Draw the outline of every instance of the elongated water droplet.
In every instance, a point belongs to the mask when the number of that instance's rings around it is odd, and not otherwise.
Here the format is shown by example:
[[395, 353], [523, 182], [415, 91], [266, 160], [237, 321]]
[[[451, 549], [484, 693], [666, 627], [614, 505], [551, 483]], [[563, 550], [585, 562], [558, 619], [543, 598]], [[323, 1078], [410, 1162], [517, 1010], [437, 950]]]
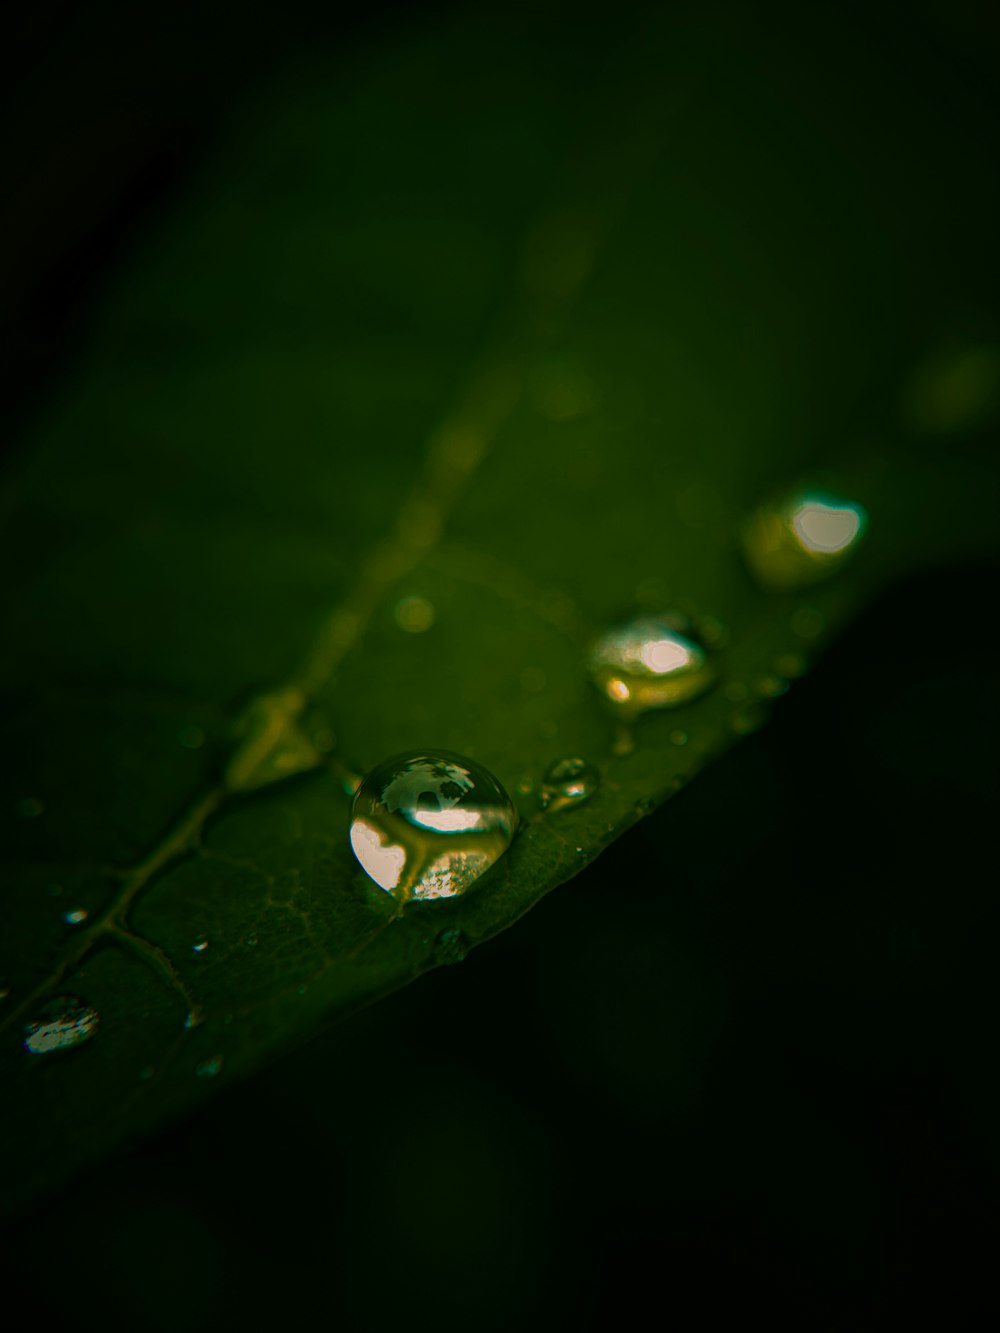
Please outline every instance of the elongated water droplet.
[[192, 951], [198, 954], [202, 954], [207, 951], [209, 944], [207, 937], [203, 936], [199, 936], [192, 945]]
[[350, 834], [352, 848], [363, 869], [378, 886], [401, 902], [452, 897], [464, 893], [507, 850], [517, 826], [517, 812], [500, 782], [478, 763], [446, 750], [404, 753], [380, 764], [365, 777], [354, 798]]
[[196, 1075], [200, 1078], [210, 1078], [214, 1077], [221, 1071], [224, 1061], [222, 1055], [217, 1055], [209, 1058], [198, 1064], [195, 1071]]
[[94, 1035], [99, 1027], [99, 1015], [96, 1010], [74, 996], [58, 996], [45, 1005], [34, 1019], [25, 1025], [24, 1047], [30, 1054], [40, 1055], [77, 1046]]
[[63, 915], [63, 920], [68, 924], [73, 925], [77, 925], [81, 924], [87, 920], [89, 913], [87, 909], [81, 907], [66, 911]]
[[546, 771], [539, 797], [541, 807], [553, 813], [571, 806], [577, 805], [588, 799], [600, 786], [600, 774], [594, 765], [579, 757], [568, 757], [553, 762]]
[[836, 572], [855, 550], [867, 528], [867, 512], [857, 502], [823, 492], [804, 491], [778, 503], [762, 505], [751, 517], [741, 534], [747, 562], [760, 583], [769, 589], [784, 590], [806, 587]]
[[588, 656], [588, 667], [595, 684], [621, 716], [631, 719], [650, 709], [679, 706], [694, 699], [710, 686], [715, 676], [714, 666], [686, 620], [679, 616], [639, 617], [610, 631], [593, 645]]
[[434, 942], [434, 960], [441, 964], [450, 965], [462, 962], [468, 954], [470, 946], [468, 938], [463, 931], [457, 928], [451, 928], [440, 931]]

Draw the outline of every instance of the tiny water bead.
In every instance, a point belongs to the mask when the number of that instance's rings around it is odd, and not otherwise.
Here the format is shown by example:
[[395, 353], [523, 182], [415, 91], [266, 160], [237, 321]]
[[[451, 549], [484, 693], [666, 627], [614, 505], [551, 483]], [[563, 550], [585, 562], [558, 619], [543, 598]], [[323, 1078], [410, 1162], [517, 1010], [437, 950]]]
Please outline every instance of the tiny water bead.
[[599, 788], [601, 779], [598, 771], [594, 765], [581, 757], [568, 757], [556, 761], [550, 765], [544, 776], [539, 801], [542, 808], [552, 813], [584, 802]]
[[209, 946], [209, 940], [204, 936], [199, 936], [191, 946], [193, 952], [197, 954], [202, 954], [206, 952]]
[[213, 1078], [221, 1071], [224, 1061], [222, 1056], [217, 1055], [209, 1058], [198, 1064], [195, 1070], [197, 1077], [202, 1078]]
[[803, 491], [782, 502], [764, 505], [757, 509], [745, 526], [742, 535], [744, 553], [753, 573], [762, 585], [773, 590], [791, 590], [808, 586], [836, 572], [854, 551], [866, 531], [868, 520], [865, 508], [855, 501], [823, 492]]
[[457, 928], [450, 928], [440, 931], [434, 942], [434, 962], [445, 965], [453, 965], [464, 961], [471, 947], [468, 939], [464, 932]]
[[89, 916], [89, 911], [83, 907], [66, 911], [63, 915], [63, 919], [66, 924], [73, 925], [79, 925], [85, 922]]
[[448, 898], [464, 894], [508, 849], [519, 821], [514, 804], [498, 780], [484, 766], [450, 751], [428, 750], [402, 754], [380, 763], [365, 777], [354, 798], [349, 839], [356, 857], [371, 880], [400, 902]]
[[633, 718], [648, 710], [682, 705], [702, 694], [714, 681], [714, 667], [687, 620], [680, 616], [668, 615], [644, 616], [617, 627], [596, 641], [588, 655], [588, 667], [594, 683], [622, 717]]
[[98, 1030], [100, 1019], [97, 1011], [76, 997], [65, 995], [57, 997], [43, 1006], [36, 1017], [25, 1025], [23, 1046], [29, 1054], [40, 1055], [74, 1047], [91, 1038]]

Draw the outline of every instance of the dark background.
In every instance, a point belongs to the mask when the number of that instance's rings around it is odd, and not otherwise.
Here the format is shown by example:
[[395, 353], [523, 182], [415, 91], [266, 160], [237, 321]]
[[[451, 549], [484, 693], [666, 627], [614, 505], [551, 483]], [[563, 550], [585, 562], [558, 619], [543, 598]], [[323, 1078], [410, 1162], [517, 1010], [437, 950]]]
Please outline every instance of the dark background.
[[[28, 1296], [31, 1325], [143, 1330], [281, 1326], [500, 1328], [540, 1322], [581, 1326], [791, 1317], [804, 1327], [877, 1327], [923, 1314], [950, 1328], [978, 1326], [1000, 1307], [996, 1277], [998, 1189], [996, 832], [1000, 706], [993, 635], [997, 570], [980, 567], [914, 580], [871, 611], [777, 707], [772, 721], [508, 933], [224, 1093], [202, 1113], [89, 1175], [6, 1230], [0, 1248], [7, 1293]], [[3, 113], [9, 202], [2, 243], [1, 410], [7, 443], [72, 361], [93, 295], [177, 190], [213, 132], [275, 63], [318, 40], [352, 48], [416, 14], [386, 3], [349, 18], [291, 3], [280, 10], [183, 4], [141, 18], [117, 6], [44, 6], [17, 14], [7, 51]], [[997, 26], [986, 6], [918, 6], [897, 42], [940, 69], [939, 87], [980, 86], [997, 52]], [[856, 10], [857, 40], [880, 50], [890, 23]]]

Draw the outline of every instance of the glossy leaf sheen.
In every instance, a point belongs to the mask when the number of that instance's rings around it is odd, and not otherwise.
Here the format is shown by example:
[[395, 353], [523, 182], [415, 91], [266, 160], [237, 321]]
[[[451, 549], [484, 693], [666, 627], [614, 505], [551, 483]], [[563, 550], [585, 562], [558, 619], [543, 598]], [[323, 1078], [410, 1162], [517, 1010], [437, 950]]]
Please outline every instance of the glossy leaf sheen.
[[[990, 236], [974, 145], [953, 141], [833, 40], [839, 81], [812, 91], [813, 124], [784, 123], [787, 96], [757, 35], [651, 18], [615, 43], [543, 23], [529, 35], [456, 22], [382, 49], [349, 74], [332, 59], [277, 85], [224, 140], [163, 225], [137, 248], [101, 307], [85, 357], [59, 403], [35, 424], [12, 476], [4, 559], [22, 572], [5, 621], [5, 881], [2, 984], [5, 1180], [13, 1204], [200, 1099], [283, 1048], [503, 930], [760, 720], [781, 683], [898, 570], [985, 550], [993, 524], [972, 462], [906, 438], [885, 366], [920, 354], [936, 329], [915, 296], [939, 197]], [[518, 801], [523, 826], [509, 851], [464, 898], [399, 913], [357, 866], [346, 838], [352, 781], [388, 755], [422, 747], [451, 749], [487, 765]], [[627, 737], [585, 671], [588, 645], [623, 618], [669, 611], [716, 624], [717, 685], [690, 704], [645, 715]], [[872, 529], [850, 569], [804, 595], [760, 590], [739, 555], [740, 522], [770, 494], [802, 483], [828, 485], [866, 506]], [[75, 1050], [30, 1057], [21, 1046], [23, 1022], [57, 993], [77, 997], [100, 1013], [100, 1032]], [[581, 755], [601, 776], [586, 802], [541, 810], [537, 792], [551, 763]], [[898, 171], [886, 185], [899, 242], [873, 221], [871, 180]], [[908, 181], [929, 176], [939, 183], [929, 202]], [[851, 152], [830, 157], [834, 121]]]

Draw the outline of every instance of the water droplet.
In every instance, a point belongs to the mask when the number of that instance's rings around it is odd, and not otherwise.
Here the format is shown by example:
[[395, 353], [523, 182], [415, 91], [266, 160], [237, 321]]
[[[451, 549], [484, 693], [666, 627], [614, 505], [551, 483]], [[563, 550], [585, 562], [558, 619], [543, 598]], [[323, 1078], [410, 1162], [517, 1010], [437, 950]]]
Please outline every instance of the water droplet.
[[744, 551], [749, 565], [760, 583], [771, 589], [784, 590], [805, 587], [836, 572], [857, 547], [867, 527], [867, 512], [858, 502], [821, 492], [803, 491], [785, 501], [760, 507], [745, 526], [742, 534]]
[[818, 637], [823, 631], [825, 627], [825, 619], [820, 611], [808, 607], [803, 607], [796, 610], [793, 614], [790, 622], [792, 631], [798, 638], [812, 639]]
[[516, 789], [519, 795], [525, 796], [529, 795], [533, 789], [533, 782], [530, 778], [526, 777], [518, 781]]
[[195, 1070], [196, 1075], [200, 1078], [210, 1078], [214, 1077], [221, 1071], [224, 1061], [222, 1055], [215, 1055], [205, 1060], [198, 1064]]
[[593, 795], [600, 785], [600, 774], [594, 765], [581, 757], [567, 757], [553, 762], [545, 773], [539, 799], [542, 808], [552, 813], [583, 802]]
[[430, 629], [436, 618], [435, 609], [431, 602], [419, 595], [411, 595], [403, 598], [396, 604], [393, 614], [398, 627], [409, 633], [421, 633]]
[[202, 954], [207, 951], [209, 944], [207, 937], [203, 936], [199, 936], [192, 945], [192, 951], [198, 954]]
[[767, 720], [768, 712], [766, 707], [759, 701], [751, 701], [739, 709], [732, 715], [731, 722], [732, 730], [738, 735], [749, 735], [761, 729]]
[[770, 674], [761, 677], [757, 683], [757, 694], [767, 698], [778, 698], [787, 692], [789, 687], [788, 681], [777, 675]]
[[401, 902], [452, 897], [464, 893], [507, 850], [517, 826], [517, 812], [500, 782], [479, 763], [448, 751], [416, 751], [385, 760], [366, 776], [354, 799], [350, 835], [352, 848], [363, 869], [376, 884]]
[[184, 1028], [188, 1030], [198, 1027], [204, 1022], [204, 1013], [199, 1007], [188, 1012], [184, 1021]]
[[42, 801], [33, 797], [24, 797], [17, 804], [17, 812], [22, 819], [28, 819], [40, 816], [44, 810], [44, 805]]
[[588, 656], [588, 666], [595, 684], [623, 717], [632, 718], [649, 709], [678, 706], [694, 699], [712, 684], [715, 672], [704, 649], [695, 639], [687, 620], [674, 616], [639, 617], [611, 631], [593, 645]]
[[87, 920], [89, 916], [89, 912], [86, 908], [78, 907], [78, 908], [66, 911], [63, 915], [63, 919], [66, 924], [73, 925], [77, 925], [81, 924]]
[[434, 942], [434, 960], [438, 963], [448, 965], [463, 962], [469, 951], [470, 943], [464, 932], [457, 928], [451, 928], [440, 931]]
[[178, 733], [177, 739], [180, 745], [187, 749], [195, 750], [200, 748], [204, 745], [206, 737], [203, 729], [196, 725], [190, 724], [182, 727]]
[[96, 1010], [75, 997], [66, 995], [57, 997], [43, 1006], [37, 1017], [25, 1025], [24, 1046], [30, 1054], [45, 1054], [79, 1045], [94, 1035], [99, 1027], [99, 1016]]
[[520, 682], [523, 689], [529, 693], [538, 693], [544, 690], [547, 682], [547, 677], [545, 671], [538, 667], [525, 667], [520, 674]]
[[670, 742], [676, 746], [683, 746], [687, 744], [688, 740], [688, 736], [686, 732], [679, 729], [675, 729], [670, 734]]

